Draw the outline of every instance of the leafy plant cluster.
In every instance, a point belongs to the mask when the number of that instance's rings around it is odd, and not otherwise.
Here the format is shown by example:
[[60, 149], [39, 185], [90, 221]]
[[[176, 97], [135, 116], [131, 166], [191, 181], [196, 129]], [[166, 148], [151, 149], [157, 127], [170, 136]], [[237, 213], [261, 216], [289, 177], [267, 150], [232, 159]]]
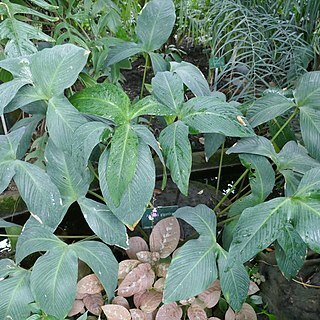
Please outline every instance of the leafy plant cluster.
[[[292, 91], [271, 89], [248, 105], [228, 100], [222, 92], [212, 91], [200, 70], [191, 63], [168, 61], [157, 51], [166, 43], [174, 27], [176, 17], [172, 0], [152, 0], [144, 6], [136, 21], [136, 41], [115, 41], [101, 61], [103, 66], [119, 71], [119, 64], [133, 55], [144, 53], [147, 68], [151, 60], [154, 75], [148, 88], [153, 94], [143, 97], [143, 88], [140, 99], [131, 101], [121, 87], [108, 79], [98, 84], [88, 71], [94, 59], [89, 47], [82, 48], [73, 44], [59, 44], [38, 51], [32, 40], [45, 40], [42, 33], [30, 25], [30, 32], [19, 33], [22, 22], [19, 13], [52, 19], [51, 15], [43, 16], [5, 0], [0, 6], [5, 18], [0, 26], [4, 32], [6, 58], [0, 61], [0, 67], [11, 76], [0, 87], [0, 114], [2, 118], [19, 109], [27, 116], [17, 121], [8, 133], [0, 136], [0, 192], [4, 192], [12, 179], [31, 214], [18, 239], [14, 260], [0, 259], [0, 289], [3, 294], [0, 304], [0, 318], [35, 319], [66, 318], [70, 313], [75, 300], [94, 314], [99, 305], [109, 319], [123, 311], [128, 319], [133, 316], [117, 305], [111, 305], [117, 288], [118, 300], [148, 292], [154, 310], [165, 311], [176, 313], [187, 312], [189, 319], [212, 307], [194, 302], [209, 294], [218, 282], [225, 301], [230, 305], [229, 316], [251, 308], [245, 303], [251, 282], [244, 264], [273, 243], [279, 268], [288, 279], [295, 276], [304, 262], [308, 248], [320, 253], [319, 225], [320, 127], [319, 100], [320, 72], [305, 73]], [[206, 158], [210, 158], [228, 137], [241, 138], [227, 153], [237, 153], [246, 169], [239, 179], [213, 210], [203, 205], [178, 209], [173, 217], [158, 223], [151, 234], [149, 253], [147, 245], [138, 239], [139, 249], [134, 249], [133, 240], [128, 240], [127, 229], [135, 230], [151, 201], [155, 185], [155, 156], [164, 166], [163, 188], [166, 182], [166, 168], [170, 170], [171, 177], [183, 194], [187, 195], [192, 162], [192, 150], [188, 135], [204, 134]], [[98, 240], [89, 239], [67, 244], [54, 234], [73, 203], [78, 205], [84, 218]], [[88, 0], [85, 10], [98, 9], [98, 22], [69, 16], [67, 20], [76, 30], [80, 28], [84, 35], [87, 27], [93, 32], [105, 15], [106, 8]], [[176, 250], [172, 259], [165, 261], [178, 246], [179, 237], [176, 217], [182, 219], [196, 230], [197, 238], [188, 241]], [[248, 174], [250, 192], [219, 213], [214, 213]], [[79, 259], [87, 264], [95, 275], [79, 284], [77, 277]], [[129, 250], [127, 254], [137, 262], [118, 263], [109, 245]], [[166, 124], [157, 141], [149, 122], [150, 117], [161, 117]], [[38, 252], [44, 252], [30, 268], [25, 268], [24, 259]], [[57, 4], [33, 0], [47, 11], [62, 9]], [[158, 273], [159, 264], [171, 262], [165, 275]], [[126, 272], [122, 276], [123, 282], [118, 286], [119, 269], [125, 266]], [[283, 194], [272, 195], [277, 180]], [[222, 227], [222, 243], [217, 240], [217, 224]], [[92, 190], [92, 182], [99, 184], [102, 196]], [[17, 226], [1, 220], [0, 226], [9, 229]], [[266, 122], [271, 126], [270, 135], [263, 136]], [[144, 311], [140, 300], [135, 305], [140, 311]], [[180, 308], [182, 300], [188, 300], [187, 306]], [[161, 278], [159, 291], [155, 290], [157, 281]], [[79, 287], [90, 287], [86, 292], [79, 291]], [[33, 140], [35, 130], [40, 136]], [[93, 283], [99, 288], [91, 291]], [[65, 24], [60, 31], [68, 30]]]

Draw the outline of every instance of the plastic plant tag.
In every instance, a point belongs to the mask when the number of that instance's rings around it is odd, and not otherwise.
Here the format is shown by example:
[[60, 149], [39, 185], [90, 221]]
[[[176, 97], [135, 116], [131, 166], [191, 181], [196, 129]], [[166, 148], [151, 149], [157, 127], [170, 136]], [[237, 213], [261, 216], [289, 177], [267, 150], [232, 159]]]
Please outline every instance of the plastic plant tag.
[[147, 209], [144, 214], [141, 221], [142, 226], [143, 230], [152, 229], [155, 224], [159, 221], [163, 219], [172, 215], [178, 208], [178, 206], [174, 205], [176, 206], [163, 206], [165, 207], [160, 206], [153, 209], [151, 208]]
[[225, 64], [224, 57], [210, 57], [209, 62], [209, 68], [211, 69], [220, 68], [218, 67], [223, 67]]

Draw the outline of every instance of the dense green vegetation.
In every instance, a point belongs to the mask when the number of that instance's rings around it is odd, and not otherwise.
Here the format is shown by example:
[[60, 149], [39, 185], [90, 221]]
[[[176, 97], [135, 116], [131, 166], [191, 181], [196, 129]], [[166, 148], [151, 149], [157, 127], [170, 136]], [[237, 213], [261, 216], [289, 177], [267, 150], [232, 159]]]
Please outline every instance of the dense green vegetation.
[[[319, 1], [221, 0], [217, 1], [169, 0], [134, 1], [88, 0], [75, 1], [43, 0], [15, 1], [3, 0], [0, 4], [0, 113], [3, 133], [0, 137], [0, 193], [5, 192], [12, 179], [31, 215], [23, 227], [1, 219], [0, 224], [12, 236], [19, 230], [18, 242], [12, 241], [11, 258], [0, 259], [0, 318], [20, 320], [53, 319], [88, 319], [103, 312], [107, 319], [182, 319], [211, 319], [245, 317], [256, 319], [253, 291], [247, 262], [270, 246], [274, 246], [278, 267], [287, 279], [294, 278], [303, 265], [308, 249], [320, 254], [320, 86]], [[187, 196], [192, 163], [190, 136], [203, 135], [205, 156], [207, 160], [220, 150], [222, 167], [224, 154], [237, 153], [244, 168], [238, 179], [213, 210], [204, 205], [179, 208], [171, 217], [158, 222], [148, 239], [139, 224], [147, 209], [152, 209], [151, 220], [158, 215], [152, 203], [155, 186], [155, 159], [163, 165], [163, 189], [166, 185], [167, 169], [181, 193]], [[77, 242], [66, 242], [59, 235], [59, 227], [69, 208], [76, 203], [94, 235]], [[134, 68], [138, 59], [144, 62], [140, 94], [132, 100], [122, 88], [124, 81], [123, 71]], [[207, 61], [208, 72], [204, 75], [197, 66], [184, 60], [197, 47]], [[193, 226], [195, 233], [189, 240], [180, 241], [178, 218]], [[79, 260], [85, 263], [94, 275], [78, 280]], [[119, 262], [115, 257], [116, 250], [126, 251], [130, 259]], [[149, 243], [140, 238], [128, 239], [129, 230], [141, 233]], [[228, 199], [237, 186], [242, 186], [238, 195], [231, 204]], [[154, 129], [154, 118], [164, 123], [158, 135]], [[25, 262], [28, 256], [34, 257], [30, 266]], [[92, 190], [98, 184], [101, 193]], [[242, 185], [249, 176], [249, 186]]]

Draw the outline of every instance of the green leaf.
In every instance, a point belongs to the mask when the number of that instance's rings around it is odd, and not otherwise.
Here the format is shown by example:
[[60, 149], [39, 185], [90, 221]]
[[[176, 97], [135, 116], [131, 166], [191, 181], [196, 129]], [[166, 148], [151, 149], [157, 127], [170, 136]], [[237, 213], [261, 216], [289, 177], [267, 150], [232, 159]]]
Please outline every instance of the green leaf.
[[306, 107], [302, 107], [304, 108], [300, 108], [300, 124], [302, 137], [305, 145], [310, 155], [320, 161], [320, 111], [312, 108]]
[[214, 211], [207, 207], [206, 205], [201, 204], [194, 207], [190, 207], [188, 206], [180, 208], [174, 213], [174, 217], [182, 219], [192, 226], [199, 234], [202, 237], [209, 237], [214, 243], [216, 240], [216, 217]]
[[18, 129], [13, 131], [5, 135], [0, 135], [0, 163], [11, 161], [16, 159], [16, 155], [19, 144], [24, 134], [25, 130], [25, 128], [20, 128]]
[[38, 52], [30, 57], [31, 64], [30, 65], [33, 81], [36, 87], [40, 88], [44, 95], [49, 99], [55, 96], [63, 94], [64, 90], [74, 84], [79, 74], [85, 66], [89, 52], [81, 48], [71, 44], [67, 44], [63, 45], [57, 45], [52, 48], [44, 49]]
[[172, 179], [177, 185], [179, 189], [183, 194], [187, 196], [188, 192], [189, 179], [191, 171], [192, 159], [191, 146], [188, 137], [189, 130], [187, 126], [181, 121], [177, 121], [164, 129], [161, 133], [159, 139], [163, 152], [166, 162], [167, 166], [170, 171]]
[[46, 118], [46, 123], [50, 137], [56, 145], [60, 147], [61, 149], [70, 153], [72, 148], [73, 134], [77, 128], [87, 122], [87, 121], [77, 109], [63, 96], [59, 97], [55, 96], [49, 100], [47, 113]]
[[225, 140], [225, 136], [221, 134], [215, 133], [206, 133], [208, 134], [204, 134], [205, 143], [204, 145], [205, 149], [205, 153], [206, 161], [208, 161], [219, 148]]
[[18, 224], [12, 223], [2, 219], [0, 219], [0, 228], [4, 228], [15, 227], [21, 227]]
[[138, 38], [142, 43], [143, 50], [148, 52], [156, 50], [160, 48], [168, 39], [171, 34], [175, 21], [175, 9], [172, 0], [162, 0], [161, 3], [156, 0], [152, 0], [148, 2], [142, 10], [137, 20], [136, 33]]
[[64, 319], [72, 307], [76, 294], [78, 260], [75, 251], [66, 246], [67, 247], [61, 248], [61, 247], [51, 250], [44, 255], [37, 259], [33, 267], [30, 279], [31, 287], [32, 292], [41, 309], [48, 314], [52, 315], [60, 319]]
[[34, 299], [30, 290], [29, 280], [30, 278], [30, 271], [21, 269], [10, 277], [6, 279], [0, 281], [0, 289], [1, 293], [0, 306], [0, 319], [6, 319], [25, 320], [30, 314], [30, 309], [29, 305]]
[[301, 180], [299, 185], [297, 191], [294, 196], [297, 197], [318, 198], [318, 194], [320, 190], [320, 170], [319, 168], [315, 168], [310, 170], [305, 174]]
[[90, 156], [93, 150], [102, 140], [104, 135], [111, 133], [112, 129], [107, 125], [101, 122], [93, 121], [94, 122], [89, 122], [82, 125], [75, 131], [72, 144], [72, 154], [79, 164], [79, 170], [81, 167], [85, 168], [87, 167]]
[[198, 132], [205, 133], [218, 133], [226, 136], [239, 137], [244, 137], [253, 136], [254, 132], [250, 125], [241, 118], [242, 123], [238, 119], [243, 115], [233, 106], [231, 104], [222, 102], [214, 97], [207, 96], [209, 97], [199, 97], [193, 98], [186, 103], [184, 105], [180, 119], [190, 127]]
[[167, 72], [158, 72], [152, 80], [152, 86], [153, 90], [152, 93], [160, 102], [176, 112], [179, 108], [182, 103], [184, 103], [184, 93], [183, 84], [180, 78], [176, 75], [170, 72], [166, 71]]
[[238, 311], [242, 308], [242, 304], [244, 303], [248, 293], [250, 281], [247, 271], [243, 265], [235, 260], [229, 258], [227, 252], [222, 249], [219, 254], [218, 261], [220, 284], [224, 297], [233, 310]]
[[8, 160], [1, 163], [0, 164], [0, 194], [6, 190], [8, 186], [15, 174], [15, 171], [14, 162]]
[[178, 218], [182, 219], [195, 228], [200, 235], [199, 239], [189, 241], [178, 249], [177, 253], [171, 262], [166, 279], [164, 294], [164, 303], [170, 303], [170, 302], [189, 298], [202, 292], [217, 278], [218, 274], [216, 263], [216, 253], [218, 246], [216, 242], [216, 218], [214, 212], [205, 205], [199, 205], [196, 207], [181, 207], [173, 214]]
[[108, 119], [113, 121], [119, 125], [123, 123], [127, 122], [129, 110], [130, 102], [129, 98], [124, 91], [115, 85], [108, 83], [104, 83], [102, 84], [98, 84], [92, 87], [84, 89], [72, 96], [70, 100], [73, 105], [81, 112], [101, 116]]
[[[0, 278], [5, 278], [12, 274], [13, 274], [19, 270], [20, 270], [20, 268], [16, 266], [14, 262], [12, 260], [5, 258], [4, 258], [0, 260]], [[1, 223], [3, 222], [2, 220]], [[4, 222], [6, 222], [5, 220]], [[1, 311], [1, 307], [0, 309]]]
[[27, 105], [40, 100], [44, 99], [45, 97], [41, 95], [35, 87], [31, 86], [23, 86], [18, 92], [8, 105], [4, 108], [4, 112], [7, 113], [14, 111]]
[[307, 246], [303, 241], [298, 233], [294, 230], [293, 225], [287, 224], [283, 229], [279, 236], [275, 245], [275, 252], [277, 263], [281, 271], [289, 281], [292, 277], [295, 277], [303, 265], [307, 254]]
[[288, 210], [290, 202], [290, 198], [276, 198], [271, 200], [246, 209], [241, 215], [235, 231], [233, 240], [231, 244], [229, 252], [232, 257], [238, 257], [240, 262], [246, 262], [273, 242], [277, 237], [280, 231], [283, 227], [288, 218]]
[[136, 125], [132, 126], [132, 128], [136, 133], [139, 138], [140, 139], [146, 144], [150, 146], [155, 152], [159, 158], [159, 159], [164, 166], [165, 166], [165, 164], [163, 156], [158, 142], [155, 137], [152, 133], [146, 126], [142, 125]]
[[82, 197], [78, 202], [85, 218], [87, 222], [90, 227], [98, 237], [106, 243], [110, 245], [116, 245], [122, 248], [126, 249], [128, 246], [128, 239], [125, 227], [105, 205], [89, 199]]
[[50, 137], [46, 147], [45, 154], [47, 173], [50, 177], [52, 182], [57, 186], [62, 197], [64, 204], [68, 207], [75, 201], [84, 196], [85, 196], [88, 191], [92, 178], [91, 174], [88, 168], [83, 168], [79, 166], [78, 159], [74, 156], [64, 152], [54, 144]]
[[315, 167], [319, 167], [320, 163], [309, 156], [306, 149], [298, 144], [294, 141], [290, 141], [286, 143], [286, 144], [279, 153], [277, 161], [278, 161], [278, 170], [280, 171], [289, 169], [296, 172], [303, 174]]
[[66, 244], [57, 237], [49, 230], [45, 228], [39, 226], [37, 227], [31, 227], [24, 230], [18, 238], [16, 254], [16, 262], [19, 264], [24, 258], [33, 253], [43, 251], [47, 251], [51, 250], [55, 248], [63, 248], [67, 246]]
[[116, 129], [112, 140], [106, 175], [110, 195], [116, 207], [118, 207], [121, 199], [130, 182], [131, 182], [135, 173], [138, 155], [138, 140], [137, 136], [129, 124], [120, 126]]
[[291, 170], [281, 170], [281, 174], [284, 176], [285, 180], [284, 191], [285, 189], [285, 196], [288, 197], [292, 196], [296, 191], [300, 182], [301, 178], [301, 175], [296, 173]]
[[251, 189], [252, 196], [258, 200], [257, 204], [264, 201], [268, 197], [272, 191], [274, 187], [275, 183], [275, 173], [269, 161], [265, 157], [256, 155], [246, 154], [241, 154], [240, 159], [243, 165], [250, 170], [249, 175], [249, 181]]
[[176, 62], [170, 62], [171, 67], [171, 71], [175, 73], [180, 77], [183, 82], [192, 92], [196, 96], [210, 96], [211, 94], [208, 83], [201, 71], [194, 65], [190, 63], [184, 61], [180, 63]]
[[36, 166], [29, 163], [17, 160], [15, 163], [15, 167], [16, 175], [14, 176], [14, 180], [17, 186], [22, 199], [23, 199], [32, 215], [39, 223], [44, 224], [55, 229], [61, 221], [65, 213], [65, 211], [62, 206], [62, 200], [58, 188], [53, 183], [48, 175], [42, 170]]
[[164, 292], [164, 303], [168, 303], [189, 298], [197, 295], [205, 290], [218, 276], [217, 266], [215, 261], [216, 257], [215, 251], [217, 244], [212, 242], [212, 239], [205, 237], [201, 237], [195, 240], [190, 240], [180, 248], [175, 256], [172, 260], [168, 270]]
[[30, 80], [26, 79], [14, 79], [14, 80], [4, 83], [0, 85], [0, 114], [1, 116], [4, 112], [5, 107], [6, 107], [15, 96], [22, 87], [30, 83]]
[[232, 147], [228, 149], [226, 153], [228, 154], [235, 153], [243, 153], [254, 154], [264, 156], [270, 158], [273, 162], [277, 163], [278, 162], [276, 153], [271, 142], [266, 138], [262, 136], [254, 136], [256, 137], [251, 137], [242, 139], [233, 145]]
[[20, 159], [22, 158], [30, 147], [31, 140], [32, 136], [35, 131], [37, 126], [39, 123], [44, 117], [44, 116], [40, 114], [36, 114], [31, 117], [24, 118], [15, 123], [15, 124], [10, 130], [10, 131], [14, 131], [20, 128], [25, 128], [25, 130], [21, 140], [20, 141], [19, 146], [17, 152], [17, 158]]
[[132, 180], [129, 184], [122, 197], [118, 207], [115, 205], [111, 197], [106, 179], [106, 170], [108, 166], [109, 158], [109, 153], [106, 149], [101, 156], [99, 162], [99, 180], [102, 193], [110, 210], [114, 213], [116, 217], [131, 229], [133, 229], [143, 215], [148, 204], [152, 197], [155, 184], [155, 168], [153, 159], [149, 147], [144, 143], [140, 142], [137, 151], [138, 156], [137, 161], [137, 166]]
[[124, 42], [118, 44], [110, 49], [107, 60], [107, 66], [110, 66], [122, 61], [128, 58], [144, 51], [143, 46], [142, 48], [141, 44], [137, 44], [133, 42]]
[[153, 115], [160, 116], [173, 115], [175, 114], [172, 109], [158, 102], [155, 98], [151, 96], [147, 96], [133, 105], [131, 111], [130, 109], [130, 114], [129, 119], [133, 119], [142, 115]]
[[109, 303], [114, 296], [114, 292], [117, 286], [118, 270], [118, 263], [108, 246], [100, 242], [94, 241], [82, 241], [71, 245], [72, 249], [76, 252], [80, 260], [86, 263], [93, 271], [99, 279], [105, 290], [107, 294]]
[[164, 58], [161, 54], [152, 52], [147, 53], [149, 54], [151, 61], [153, 71], [155, 75], [159, 72], [169, 71], [169, 64]]
[[320, 109], [320, 103], [319, 105], [320, 95], [320, 71], [315, 71], [313, 72], [309, 72], [300, 77], [294, 95], [296, 100], [299, 107], [308, 107], [316, 109]]
[[269, 93], [260, 98], [254, 101], [254, 102], [250, 107], [247, 113], [247, 117], [249, 122], [253, 128], [259, 125], [275, 118], [283, 114], [294, 106], [294, 102], [286, 97], [278, 93]]

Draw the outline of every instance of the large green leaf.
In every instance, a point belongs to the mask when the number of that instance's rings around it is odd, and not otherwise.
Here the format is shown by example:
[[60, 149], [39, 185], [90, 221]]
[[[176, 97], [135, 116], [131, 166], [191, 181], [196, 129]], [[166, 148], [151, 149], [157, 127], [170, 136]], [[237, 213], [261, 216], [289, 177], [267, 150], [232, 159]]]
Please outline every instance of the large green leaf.
[[20, 128], [16, 130], [9, 133], [5, 135], [0, 135], [0, 163], [7, 161], [11, 161], [16, 159], [16, 155], [19, 144], [24, 134], [25, 130], [25, 128]]
[[123, 248], [128, 248], [128, 238], [126, 233], [126, 229], [123, 223], [121, 223], [119, 219], [117, 219], [113, 213], [108, 209], [106, 205], [97, 202], [90, 199], [84, 198], [79, 199], [78, 202], [85, 218], [88, 224], [95, 234], [106, 243], [110, 245], [116, 245]]
[[275, 184], [275, 174], [271, 164], [265, 157], [257, 155], [245, 154], [241, 154], [240, 159], [243, 165], [249, 169], [249, 181], [251, 189], [252, 195], [257, 201], [262, 202], [269, 196], [273, 189]]
[[230, 148], [228, 149], [226, 153], [228, 154], [235, 153], [244, 153], [260, 155], [267, 157], [273, 160], [273, 162], [277, 163], [277, 155], [275, 151], [271, 142], [266, 138], [262, 136], [254, 136], [256, 137], [251, 137], [242, 139], [235, 144]]
[[306, 107], [302, 107], [304, 108], [300, 108], [300, 122], [301, 132], [304, 143], [310, 154], [310, 155], [320, 161], [320, 111], [312, 108]]
[[30, 279], [31, 287], [32, 292], [41, 309], [48, 314], [52, 315], [60, 319], [64, 319], [72, 307], [76, 294], [78, 260], [76, 252], [67, 246], [63, 248], [59, 247], [49, 251], [44, 255], [37, 259], [33, 267]]
[[218, 247], [216, 240], [216, 218], [214, 212], [204, 205], [199, 205], [195, 208], [189, 207], [184, 207], [177, 210], [174, 214], [176, 217], [184, 220], [195, 228], [200, 235], [198, 239], [189, 241], [178, 250], [170, 265], [166, 279], [166, 283], [164, 293], [164, 303], [170, 303], [170, 302], [189, 298], [202, 292], [218, 277], [218, 273], [216, 263], [216, 254]]
[[79, 169], [81, 169], [81, 166], [85, 168], [87, 165], [91, 154], [93, 150], [102, 140], [104, 136], [108, 136], [109, 132], [111, 134], [112, 129], [107, 125], [101, 122], [96, 121], [92, 121], [84, 124], [79, 127], [74, 133], [72, 145], [72, 154], [79, 164]]
[[12, 100], [19, 90], [21, 88], [26, 85], [30, 83], [30, 80], [26, 79], [15, 79], [13, 80], [0, 85], [0, 115], [4, 114], [4, 109], [10, 102]]
[[9, 161], [5, 161], [0, 164], [0, 194], [5, 191], [12, 179], [15, 174], [14, 163], [15, 162]]
[[73, 105], [81, 112], [101, 116], [110, 120], [114, 121], [118, 125], [128, 121], [128, 117], [130, 102], [129, 98], [124, 91], [115, 85], [110, 83], [105, 83], [101, 84], [98, 84], [92, 87], [87, 88], [79, 92], [72, 96], [70, 100]]
[[113, 203], [106, 180], [106, 172], [109, 160], [109, 153], [106, 149], [101, 156], [99, 162], [99, 180], [101, 189], [103, 196], [106, 201], [109, 208], [116, 216], [116, 217], [130, 228], [133, 229], [144, 213], [146, 208], [152, 197], [155, 184], [155, 168], [153, 159], [149, 147], [144, 142], [140, 142], [138, 148], [137, 167], [132, 180], [129, 184], [122, 197], [118, 207]]
[[303, 241], [298, 233], [294, 230], [293, 225], [287, 224], [283, 229], [279, 236], [277, 237], [277, 241], [275, 245], [276, 250], [275, 251], [277, 263], [281, 271], [288, 280], [297, 275], [298, 271], [300, 270], [304, 263], [307, 252], [307, 246]]
[[299, 107], [310, 107], [316, 109], [320, 109], [320, 103], [319, 105], [320, 95], [320, 71], [315, 71], [313, 72], [305, 73], [299, 80], [294, 93], [295, 98]]
[[48, 174], [38, 167], [29, 163], [17, 160], [16, 159], [15, 166], [16, 175], [14, 176], [14, 180], [17, 186], [22, 199], [23, 199], [32, 215], [41, 223], [53, 228], [56, 228], [63, 218], [65, 211], [62, 206], [62, 200], [58, 189], [51, 180]]
[[151, 147], [155, 152], [159, 158], [162, 164], [165, 166], [165, 164], [163, 156], [158, 142], [155, 137], [152, 133], [146, 126], [142, 125], [136, 125], [132, 126], [132, 127], [134, 131], [135, 131], [137, 135], [143, 142]]
[[107, 65], [110, 66], [128, 58], [144, 51], [144, 50], [141, 44], [137, 44], [133, 42], [124, 42], [118, 44], [110, 49], [107, 60]]
[[[190, 100], [184, 105], [180, 119], [193, 129], [202, 133], [218, 133], [226, 136], [241, 137], [248, 137], [254, 135], [254, 131], [250, 126], [242, 117], [240, 111], [230, 104], [222, 102], [214, 97], [207, 96], [209, 97], [197, 97]], [[240, 117], [242, 121], [239, 121]]]
[[309, 156], [306, 149], [298, 144], [294, 141], [288, 141], [279, 153], [277, 161], [278, 163], [278, 170], [280, 171], [289, 169], [299, 173], [303, 174], [315, 167], [319, 167], [320, 163]]
[[290, 198], [276, 198], [269, 201], [247, 209], [243, 211], [235, 230], [233, 239], [229, 251], [232, 256], [239, 257], [240, 262], [246, 262], [273, 242], [278, 236], [280, 231], [283, 227], [288, 218], [288, 210], [290, 202]]
[[142, 46], [144, 50], [148, 52], [156, 50], [160, 48], [168, 39], [172, 31], [175, 21], [175, 9], [172, 0], [163, 0], [160, 2], [157, 0], [152, 0], [148, 2], [142, 10], [137, 20], [136, 32], [138, 39], [142, 42]]
[[23, 86], [18, 92], [8, 105], [3, 110], [7, 113], [23, 107], [29, 104], [39, 100], [45, 99], [45, 96], [41, 94], [37, 88], [33, 86]]
[[307, 172], [303, 177], [298, 187], [297, 192], [293, 195], [293, 199], [292, 203], [295, 205], [294, 216], [294, 225], [296, 230], [300, 235], [302, 239], [306, 242], [311, 249], [317, 252], [320, 252], [320, 236], [318, 227], [320, 222], [320, 203], [319, 199], [320, 183], [320, 168], [314, 168]]
[[204, 134], [205, 144], [204, 143], [206, 160], [207, 162], [219, 148], [225, 140], [225, 136], [221, 134], [215, 133], [206, 133], [208, 134]]
[[174, 113], [172, 109], [158, 102], [155, 98], [151, 96], [147, 96], [133, 105], [131, 110], [130, 111], [130, 119], [133, 119], [139, 116], [144, 115], [152, 115], [161, 116], [174, 115]]
[[151, 61], [152, 67], [154, 74], [157, 74], [158, 72], [162, 72], [170, 70], [169, 69], [169, 62], [167, 62], [162, 55], [158, 53], [150, 52], [148, 53]]
[[38, 52], [30, 57], [30, 65], [33, 81], [36, 87], [40, 88], [44, 95], [49, 99], [55, 96], [63, 94], [64, 90], [74, 84], [79, 74], [85, 66], [89, 52], [81, 48], [71, 44], [66, 44], [64, 45], [58, 45]]
[[0, 289], [1, 293], [0, 306], [0, 319], [6, 319], [25, 320], [30, 314], [30, 308], [29, 304], [34, 301], [30, 288], [30, 271], [25, 270], [21, 269], [10, 277], [4, 280], [0, 280]]
[[159, 139], [163, 152], [166, 162], [167, 167], [170, 171], [172, 179], [177, 185], [179, 189], [183, 194], [187, 196], [188, 192], [189, 179], [191, 171], [192, 159], [191, 146], [188, 137], [189, 130], [187, 126], [181, 121], [177, 121], [165, 128], [161, 133]]
[[36, 227], [31, 227], [24, 230], [18, 238], [16, 254], [16, 262], [19, 263], [27, 256], [33, 253], [43, 251], [47, 251], [51, 250], [55, 248], [63, 248], [67, 246], [66, 244], [57, 237], [49, 230], [40, 226]]
[[201, 237], [198, 239], [189, 241], [180, 248], [171, 262], [166, 278], [166, 282], [164, 292], [164, 303], [168, 303], [189, 298], [201, 293], [218, 277], [218, 272], [215, 260], [216, 256], [215, 249], [217, 244], [212, 242], [211, 238], [205, 237]]
[[[4, 258], [0, 260], [0, 278], [5, 278], [19, 270], [19, 267], [15, 265], [14, 261], [11, 261], [13, 260], [6, 258]], [[1, 224], [6, 221], [1, 220]]]
[[180, 78], [176, 75], [170, 72], [166, 71], [167, 72], [158, 72], [152, 80], [152, 86], [153, 90], [152, 93], [161, 103], [165, 105], [171, 109], [176, 113], [180, 106], [184, 101], [184, 93], [183, 84]]
[[170, 63], [171, 67], [171, 71], [177, 74], [181, 79], [186, 86], [192, 91], [195, 96], [210, 96], [211, 94], [208, 83], [201, 71], [194, 65], [190, 63], [182, 61], [181, 63], [173, 62]]
[[20, 159], [22, 158], [30, 147], [31, 140], [32, 136], [35, 131], [37, 126], [44, 116], [40, 114], [36, 114], [31, 117], [24, 118], [15, 123], [15, 124], [10, 130], [10, 131], [14, 131], [20, 128], [25, 128], [25, 130], [21, 140], [20, 141], [19, 146], [17, 152], [17, 158]]
[[63, 150], [71, 152], [72, 148], [73, 134], [77, 128], [87, 122], [87, 121], [77, 109], [63, 96], [59, 97], [55, 96], [49, 100], [47, 114], [47, 119], [46, 123], [48, 128], [49, 136], [57, 146]]
[[281, 173], [284, 176], [285, 180], [284, 190], [285, 192], [285, 196], [289, 197], [293, 195], [296, 191], [300, 182], [301, 178], [301, 174], [299, 174], [291, 170], [282, 170]]
[[294, 102], [286, 97], [278, 93], [269, 93], [260, 98], [254, 101], [254, 102], [250, 107], [247, 113], [248, 120], [253, 128], [259, 125], [275, 118], [281, 115], [292, 108], [294, 106]]
[[68, 206], [81, 197], [85, 196], [89, 188], [92, 178], [91, 174], [88, 168], [84, 168], [80, 166], [77, 158], [63, 151], [55, 145], [53, 141], [49, 138], [46, 148], [45, 154], [47, 173], [50, 177], [52, 182], [57, 186], [62, 197], [64, 204]]
[[86, 263], [93, 271], [99, 279], [103, 286], [107, 294], [109, 302], [114, 296], [114, 292], [117, 286], [118, 272], [118, 263], [108, 246], [100, 242], [94, 241], [84, 241], [82, 242], [78, 242], [70, 246], [77, 254], [80, 260]]
[[249, 287], [250, 281], [247, 270], [245, 268], [242, 264], [233, 259], [229, 259], [227, 252], [221, 248], [218, 259], [219, 275], [220, 281], [220, 285], [224, 296], [226, 300], [233, 310], [238, 311], [241, 309], [242, 305], [246, 298], [248, 294]]
[[116, 207], [120, 206], [120, 201], [128, 186], [134, 176], [136, 168], [138, 156], [138, 137], [129, 124], [125, 124], [116, 129], [112, 141], [106, 174], [108, 187], [112, 200]]

